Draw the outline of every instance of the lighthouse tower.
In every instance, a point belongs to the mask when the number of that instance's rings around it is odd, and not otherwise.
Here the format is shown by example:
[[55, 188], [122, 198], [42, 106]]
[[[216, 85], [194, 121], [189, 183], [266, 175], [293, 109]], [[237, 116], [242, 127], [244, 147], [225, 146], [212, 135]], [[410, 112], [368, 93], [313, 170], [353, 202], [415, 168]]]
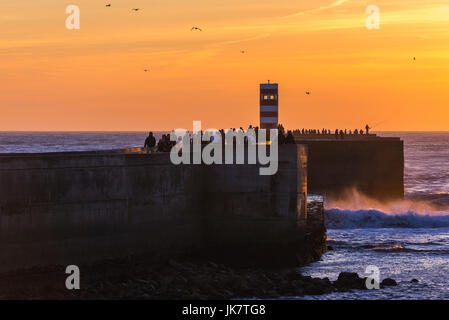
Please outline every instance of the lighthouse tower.
[[269, 135], [269, 129], [276, 129], [278, 125], [278, 84], [272, 83], [268, 79], [268, 83], [264, 84], [260, 84], [260, 129], [267, 129]]

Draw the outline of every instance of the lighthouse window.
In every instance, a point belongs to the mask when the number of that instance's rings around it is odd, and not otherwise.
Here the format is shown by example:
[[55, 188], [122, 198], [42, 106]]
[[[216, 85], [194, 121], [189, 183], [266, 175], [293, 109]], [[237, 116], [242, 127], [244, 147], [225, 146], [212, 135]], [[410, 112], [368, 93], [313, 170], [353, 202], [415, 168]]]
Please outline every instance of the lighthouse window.
[[274, 100], [275, 99], [274, 95], [271, 95], [270, 100]]
[[268, 100], [268, 96], [266, 94], [264, 97], [264, 100]]

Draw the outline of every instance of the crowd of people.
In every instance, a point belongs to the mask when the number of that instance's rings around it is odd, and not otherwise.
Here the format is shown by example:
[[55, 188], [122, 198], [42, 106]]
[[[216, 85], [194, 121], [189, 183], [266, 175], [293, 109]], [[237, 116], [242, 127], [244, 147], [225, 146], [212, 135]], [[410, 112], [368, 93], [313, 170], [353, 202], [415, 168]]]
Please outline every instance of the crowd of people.
[[[277, 128], [278, 130], [278, 144], [295, 144], [295, 135], [334, 135], [336, 139], [342, 138], [343, 140], [346, 135], [368, 135], [371, 128], [366, 124], [365, 131], [362, 129], [348, 130], [342, 130], [336, 129], [332, 134], [332, 131], [324, 128], [320, 130], [312, 129], [307, 129], [285, 130], [282, 124], [279, 124]], [[223, 129], [218, 130], [218, 133], [211, 136], [210, 141], [202, 141], [203, 131], [200, 132], [200, 141], [203, 146], [217, 139], [221, 140], [223, 144], [226, 140], [226, 134], [233, 134], [234, 143], [239, 143], [235, 135], [248, 133], [248, 130], [252, 130], [255, 134], [254, 137], [247, 135], [244, 136], [244, 143], [258, 143], [259, 135], [259, 127], [250, 125], [246, 131], [241, 127], [238, 129], [232, 128], [227, 131]], [[171, 134], [163, 134], [160, 140], [156, 143], [156, 139], [151, 131], [145, 141], [144, 148], [147, 153], [160, 152], [169, 152], [176, 145], [177, 141], [171, 141], [170, 136], [174, 133], [173, 130]], [[191, 134], [187, 131], [186, 133], [189, 137], [191, 145], [195, 139], [195, 133]]]
[[[250, 133], [247, 131], [251, 130], [254, 132], [254, 136], [249, 134], [244, 136], [244, 143], [258, 143], [259, 135], [259, 127], [250, 125], [246, 131], [241, 126], [240, 129], [232, 128], [226, 131], [223, 129], [218, 130], [218, 133], [211, 136], [210, 141], [200, 141], [203, 146], [220, 138], [223, 144], [226, 140], [226, 134], [232, 134], [235, 145], [240, 142], [236, 139], [236, 135]], [[147, 153], [162, 152], [170, 152], [171, 148], [176, 145], [177, 141], [171, 141], [170, 136], [172, 134], [163, 134], [157, 143], [153, 132], [149, 132], [148, 136], [145, 140], [144, 149]], [[294, 144], [295, 142], [293, 134], [293, 131], [289, 130], [286, 133], [283, 125], [278, 125], [278, 144]], [[191, 134], [187, 131], [185, 135], [189, 135], [191, 145], [195, 139], [195, 133]], [[203, 131], [200, 132], [200, 138], [204, 135]], [[268, 136], [269, 138], [269, 130], [267, 130]], [[183, 140], [180, 137], [178, 141]]]
[[156, 145], [156, 139], [153, 134], [153, 132], [149, 132], [149, 134], [145, 141], [144, 145], [144, 149], [147, 153], [160, 152], [170, 152], [171, 148], [175, 145], [176, 145], [176, 141], [171, 141], [170, 138], [170, 134], [163, 134], [161, 138]]
[[362, 129], [358, 130], [358, 129], [353, 130], [343, 129], [345, 130], [339, 129], [337, 129], [334, 131], [329, 130], [324, 128], [320, 130], [321, 129], [305, 129], [303, 128], [302, 130], [298, 129], [294, 130], [295, 135], [334, 135], [337, 137], [343, 137], [346, 135], [368, 135], [371, 128], [367, 124], [365, 127], [365, 131]]

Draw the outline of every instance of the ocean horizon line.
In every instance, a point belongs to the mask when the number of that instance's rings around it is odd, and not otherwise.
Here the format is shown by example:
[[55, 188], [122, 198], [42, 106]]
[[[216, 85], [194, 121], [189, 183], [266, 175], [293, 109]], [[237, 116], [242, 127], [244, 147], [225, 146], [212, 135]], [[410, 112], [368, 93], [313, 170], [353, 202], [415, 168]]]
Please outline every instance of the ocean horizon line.
[[[164, 130], [153, 130], [148, 130], [0, 130], [0, 133], [109, 133], [107, 132], [114, 133], [139, 133], [152, 131], [153, 132], [169, 132], [174, 129]], [[449, 133], [449, 130], [376, 130], [372, 133], [393, 133], [397, 132], [410, 133]], [[335, 131], [331, 129], [332, 134]], [[289, 130], [296, 130], [294, 129], [286, 129]]]

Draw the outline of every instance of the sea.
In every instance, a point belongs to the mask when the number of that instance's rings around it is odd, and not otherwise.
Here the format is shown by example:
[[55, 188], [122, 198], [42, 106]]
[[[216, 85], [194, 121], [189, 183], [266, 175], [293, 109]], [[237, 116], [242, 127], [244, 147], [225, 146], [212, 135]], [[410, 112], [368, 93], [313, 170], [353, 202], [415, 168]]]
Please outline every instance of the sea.
[[[387, 278], [393, 278], [398, 282], [398, 286], [385, 288], [380, 290], [355, 290], [344, 293], [333, 293], [319, 296], [295, 297], [286, 297], [290, 299], [337, 299], [378, 300], [449, 299], [449, 132], [377, 132], [379, 136], [400, 137], [404, 140], [405, 172], [405, 200], [383, 203], [365, 197], [354, 190], [344, 199], [337, 201], [325, 200], [325, 211], [328, 245], [334, 249], [324, 254], [321, 260], [300, 270], [307, 275], [335, 280], [340, 272], [356, 272], [361, 276], [373, 275], [368, 266], [378, 268], [380, 280]], [[411, 279], [418, 279], [418, 283], [412, 283]]]
[[[303, 274], [336, 280], [340, 272], [356, 272], [361, 276], [368, 276], [367, 269], [374, 267], [379, 271], [379, 279], [394, 278], [399, 285], [378, 290], [355, 290], [345, 293], [337, 292], [318, 296], [296, 297], [283, 297], [286, 299], [449, 299], [449, 132], [376, 132], [379, 136], [400, 137], [404, 140], [405, 150], [405, 199], [387, 203], [383, 203], [366, 197], [352, 189], [344, 199], [334, 200], [325, 199], [325, 210], [328, 244], [332, 249], [322, 256], [321, 260], [300, 269]], [[25, 153], [103, 150], [142, 146], [148, 132], [0, 132], [0, 153]], [[164, 133], [155, 131], [155, 135], [158, 139]], [[412, 283], [412, 278], [419, 281]]]

